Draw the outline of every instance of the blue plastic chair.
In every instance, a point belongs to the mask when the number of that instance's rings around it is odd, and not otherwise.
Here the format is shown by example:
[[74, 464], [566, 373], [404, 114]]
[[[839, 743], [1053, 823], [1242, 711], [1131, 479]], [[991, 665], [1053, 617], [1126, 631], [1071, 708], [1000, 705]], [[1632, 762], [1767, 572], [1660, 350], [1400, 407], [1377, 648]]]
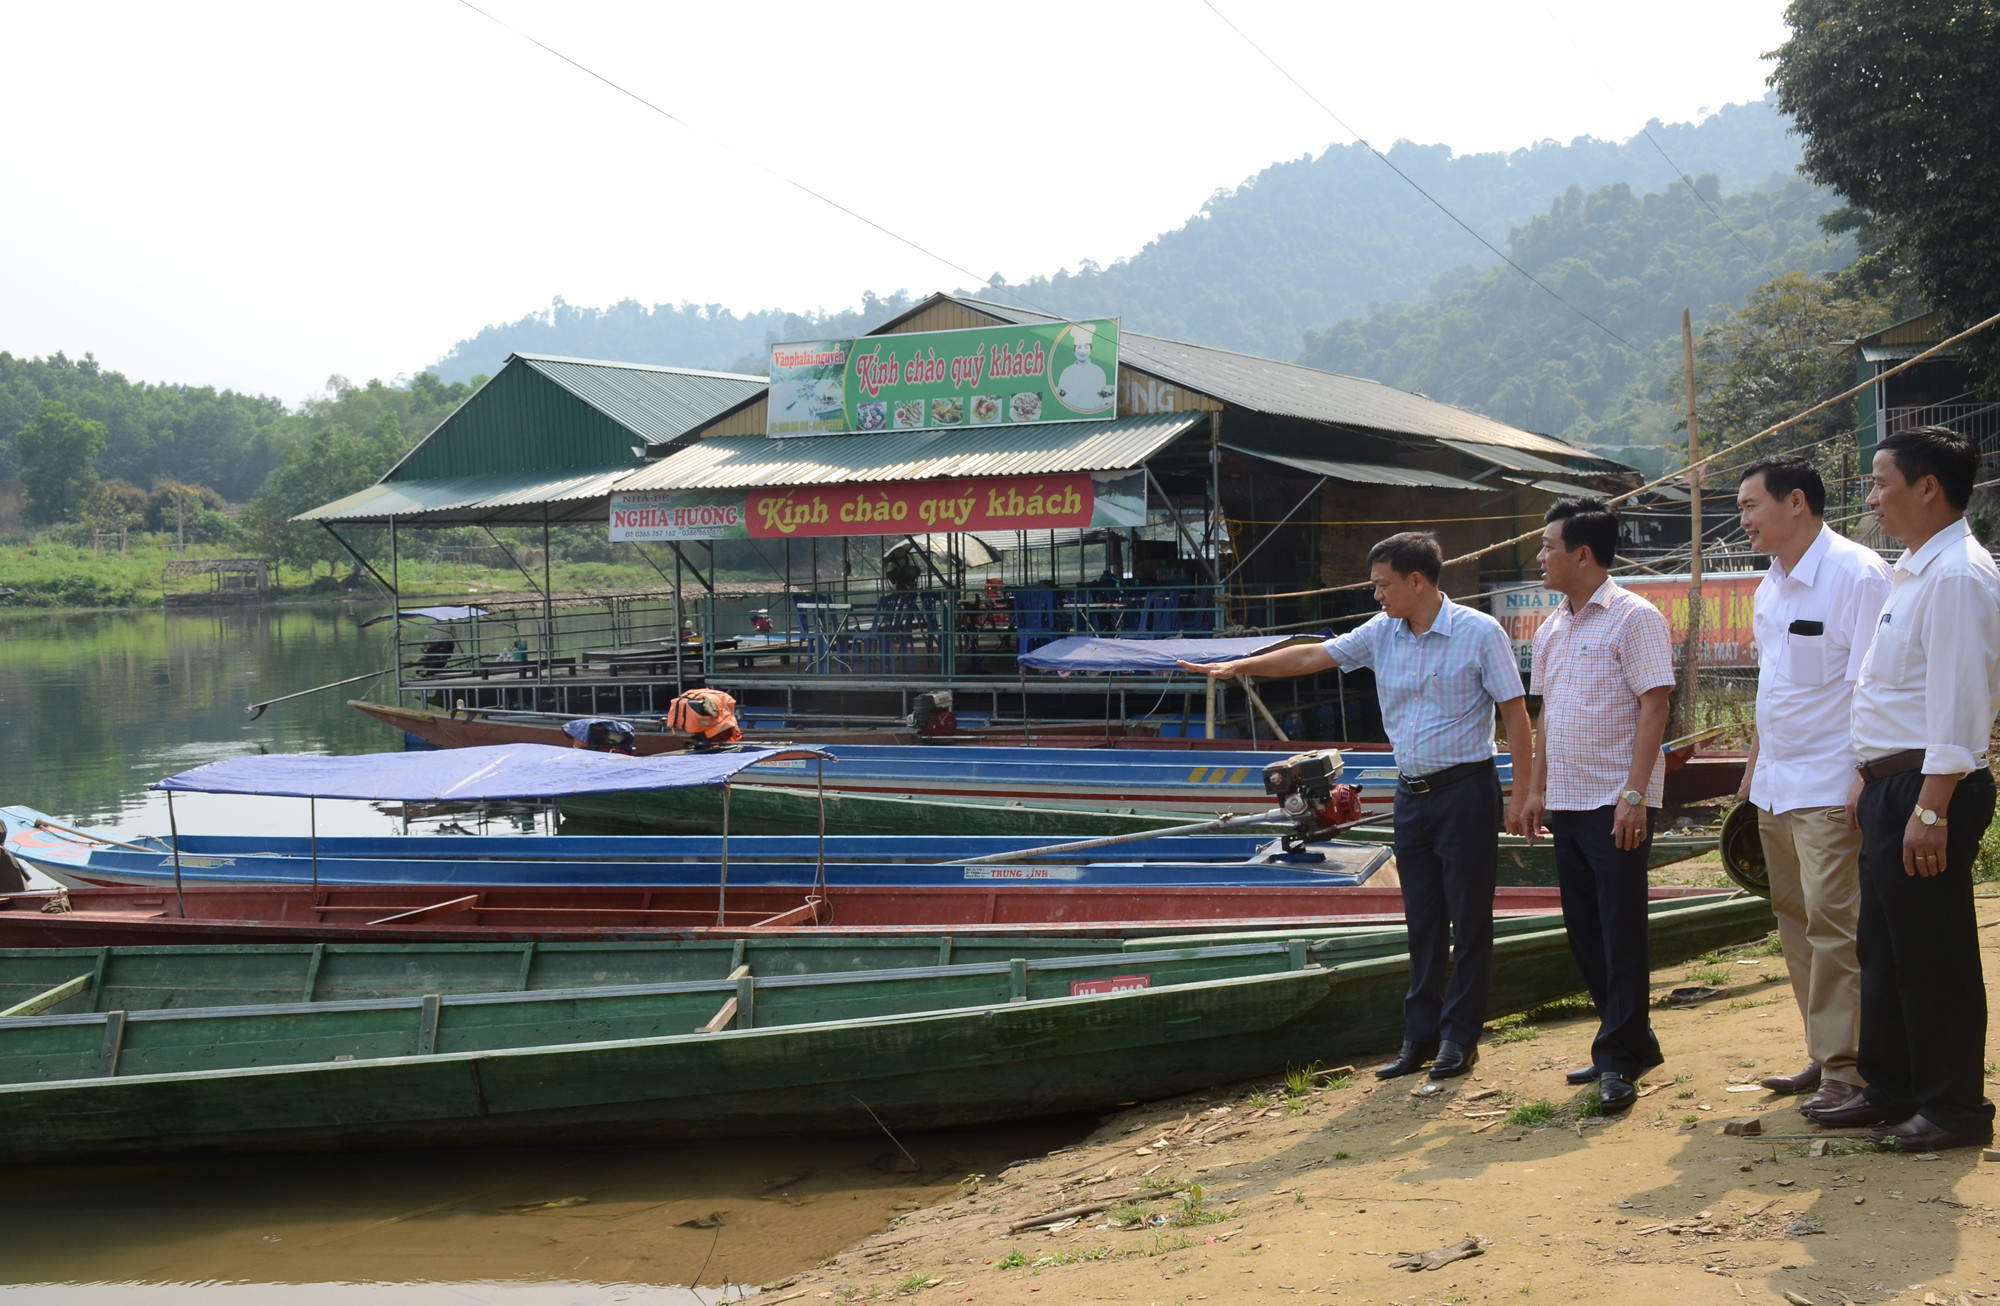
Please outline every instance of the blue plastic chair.
[[1018, 638], [1018, 652], [1024, 654], [1040, 643], [1046, 643], [1062, 637], [1067, 632], [1069, 625], [1066, 613], [1058, 613], [1055, 590], [1045, 587], [1017, 588], [1013, 593], [1015, 622]]
[[1146, 595], [1139, 613], [1135, 636], [1142, 639], [1171, 638], [1180, 628], [1178, 624], [1178, 593], [1170, 591], [1153, 591]]

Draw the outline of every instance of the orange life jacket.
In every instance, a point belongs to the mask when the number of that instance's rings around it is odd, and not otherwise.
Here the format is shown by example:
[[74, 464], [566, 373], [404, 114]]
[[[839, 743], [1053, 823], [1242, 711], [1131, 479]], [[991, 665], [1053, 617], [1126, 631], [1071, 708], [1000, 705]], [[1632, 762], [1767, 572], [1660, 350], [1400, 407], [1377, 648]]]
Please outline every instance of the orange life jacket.
[[736, 700], [730, 695], [714, 688], [699, 688], [687, 691], [672, 701], [665, 717], [667, 728], [685, 733], [698, 740], [710, 743], [734, 742], [742, 737], [736, 714]]

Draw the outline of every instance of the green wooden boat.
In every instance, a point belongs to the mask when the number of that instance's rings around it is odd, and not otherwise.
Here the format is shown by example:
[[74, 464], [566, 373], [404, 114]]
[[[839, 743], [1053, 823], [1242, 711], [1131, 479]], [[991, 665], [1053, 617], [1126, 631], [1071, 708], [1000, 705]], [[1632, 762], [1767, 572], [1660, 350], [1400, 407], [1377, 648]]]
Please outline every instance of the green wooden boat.
[[[985, 1124], [1156, 1097], [1380, 1049], [1399, 1037], [1408, 957], [1399, 953], [1343, 962], [1302, 938], [869, 972], [255, 1006], [37, 1016], [0, 1021], [0, 1156], [13, 1160], [246, 1149], [467, 1144], [555, 1138], [686, 1139], [850, 1133]], [[1733, 895], [1658, 913], [1652, 920], [1653, 963], [1664, 966], [1763, 934], [1774, 920], [1762, 899]], [[1562, 931], [1543, 929], [1497, 942], [1492, 1014], [1523, 1010], [1581, 987]]]
[[[1500, 833], [1496, 838], [1499, 845], [1498, 884], [1509, 886], [1554, 886], [1558, 885], [1552, 840], [1539, 837], [1531, 848], [1521, 836]], [[1718, 841], [1715, 834], [1655, 834], [1651, 842], [1648, 866], [1654, 868], [1701, 856], [1717, 849]], [[1393, 829], [1385, 823], [1347, 827], [1337, 835], [1342, 840], [1383, 844], [1393, 844]]]
[[[873, 937], [808, 929], [761, 938], [610, 942], [204, 944], [0, 949], [0, 1017], [394, 998], [438, 994], [526, 992], [725, 979], [742, 972], [760, 977], [890, 970], [1199, 946], [1223, 936], [1203, 932], [1160, 937], [942, 935]], [[1323, 924], [1226, 935], [1232, 941], [1271, 941], [1310, 937], [1317, 955], [1341, 961], [1404, 951], [1405, 929], [1395, 922], [1334, 926]], [[1497, 938], [1558, 928], [1561, 917], [1552, 913], [1496, 919]], [[1666, 898], [1649, 904], [1654, 913], [1686, 907], [1700, 898]]]

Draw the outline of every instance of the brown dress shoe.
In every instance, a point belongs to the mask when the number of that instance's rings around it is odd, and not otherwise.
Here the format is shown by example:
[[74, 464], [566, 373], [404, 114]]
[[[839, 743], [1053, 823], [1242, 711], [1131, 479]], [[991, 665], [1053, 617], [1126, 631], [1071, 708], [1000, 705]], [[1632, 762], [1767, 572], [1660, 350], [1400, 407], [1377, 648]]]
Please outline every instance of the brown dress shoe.
[[1862, 1090], [1851, 1083], [1834, 1079], [1824, 1079], [1816, 1093], [1800, 1105], [1800, 1111], [1811, 1119], [1817, 1112], [1827, 1111], [1847, 1105], [1861, 1096]]
[[1760, 1086], [1771, 1092], [1786, 1095], [1809, 1093], [1820, 1087], [1822, 1082], [1822, 1067], [1816, 1062], [1811, 1062], [1802, 1070], [1793, 1076], [1770, 1076], [1759, 1081]]
[[1867, 1135], [1868, 1141], [1882, 1148], [1912, 1152], [1928, 1152], [1985, 1143], [1990, 1140], [1990, 1133], [1984, 1136], [1962, 1135], [1949, 1132], [1934, 1124], [1919, 1113], [1895, 1127], [1873, 1130]]
[[1888, 1114], [1870, 1103], [1863, 1094], [1857, 1092], [1841, 1105], [1823, 1110], [1805, 1109], [1804, 1114], [1813, 1122], [1829, 1128], [1858, 1128], [1892, 1123]]

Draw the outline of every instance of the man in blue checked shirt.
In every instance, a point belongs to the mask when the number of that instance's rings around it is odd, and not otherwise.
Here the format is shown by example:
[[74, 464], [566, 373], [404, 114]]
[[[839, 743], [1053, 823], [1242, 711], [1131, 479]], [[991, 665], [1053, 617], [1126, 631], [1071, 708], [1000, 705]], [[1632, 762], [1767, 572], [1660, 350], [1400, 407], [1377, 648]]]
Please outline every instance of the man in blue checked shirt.
[[[1367, 555], [1375, 598], [1384, 611], [1356, 629], [1318, 645], [1304, 644], [1219, 664], [1180, 663], [1185, 668], [1225, 680], [1241, 673], [1261, 677], [1304, 675], [1338, 667], [1373, 669], [1385, 727], [1401, 773], [1394, 808], [1394, 845], [1410, 941], [1411, 973], [1405, 1004], [1405, 1038], [1397, 1058], [1375, 1072], [1384, 1080], [1417, 1072], [1429, 1061], [1432, 1080], [1463, 1075], [1474, 1066], [1490, 988], [1498, 833], [1503, 824], [1501, 789], [1495, 764], [1494, 715], [1496, 705], [1504, 719], [1516, 778], [1531, 776], [1532, 737], [1523, 687], [1510, 643], [1497, 621], [1483, 612], [1453, 603], [1438, 587], [1443, 561], [1437, 538], [1429, 532], [1406, 532], [1382, 540]], [[1528, 837], [1517, 798], [1506, 807], [1504, 827]]]

